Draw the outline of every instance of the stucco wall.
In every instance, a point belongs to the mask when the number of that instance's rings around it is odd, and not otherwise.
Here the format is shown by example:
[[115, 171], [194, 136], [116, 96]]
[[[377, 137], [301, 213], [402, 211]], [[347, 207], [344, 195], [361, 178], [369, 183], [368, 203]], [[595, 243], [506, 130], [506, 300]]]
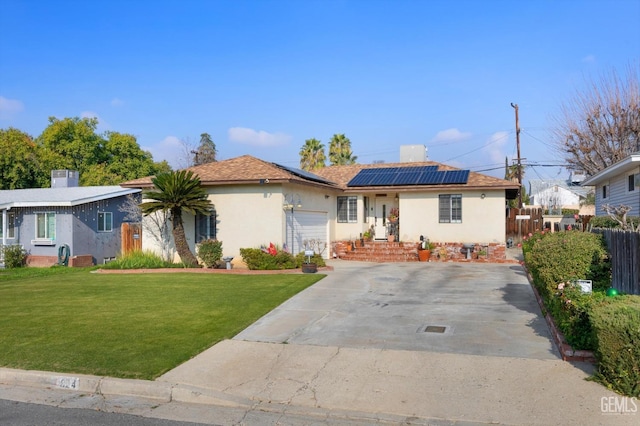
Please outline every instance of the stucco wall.
[[[400, 210], [400, 241], [418, 241], [421, 234], [433, 242], [496, 243], [505, 243], [505, 200], [504, 191], [460, 191], [452, 190], [450, 194], [462, 194], [462, 223], [439, 223], [439, 193], [402, 193], [399, 198]], [[481, 198], [481, 194], [485, 194], [485, 198]]]
[[[240, 256], [240, 248], [257, 247], [273, 243], [282, 248], [286, 239], [286, 223], [284, 207], [285, 195], [294, 196], [295, 211], [328, 213], [329, 223], [326, 240], [330, 243], [333, 230], [331, 223], [335, 215], [336, 196], [329, 191], [310, 187], [276, 184], [265, 184], [263, 185], [239, 185], [205, 188], [215, 208], [217, 217], [217, 239], [222, 242], [223, 256]], [[191, 248], [195, 253], [195, 217], [186, 213], [183, 217], [186, 237]], [[161, 253], [158, 243], [151, 238], [148, 231], [143, 231], [143, 249]], [[168, 244], [173, 247], [172, 239]], [[174, 260], [179, 261], [176, 253]], [[302, 207], [298, 207], [298, 200]]]

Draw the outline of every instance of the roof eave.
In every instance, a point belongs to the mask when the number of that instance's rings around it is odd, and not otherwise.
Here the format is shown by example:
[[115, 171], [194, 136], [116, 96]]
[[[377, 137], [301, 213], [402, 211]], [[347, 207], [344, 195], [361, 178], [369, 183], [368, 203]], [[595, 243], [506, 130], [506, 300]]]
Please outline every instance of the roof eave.
[[637, 165], [634, 163], [640, 163], [640, 153], [633, 154], [621, 161], [604, 169], [593, 176], [586, 179], [581, 184], [581, 186], [594, 186], [619, 174], [632, 169]]

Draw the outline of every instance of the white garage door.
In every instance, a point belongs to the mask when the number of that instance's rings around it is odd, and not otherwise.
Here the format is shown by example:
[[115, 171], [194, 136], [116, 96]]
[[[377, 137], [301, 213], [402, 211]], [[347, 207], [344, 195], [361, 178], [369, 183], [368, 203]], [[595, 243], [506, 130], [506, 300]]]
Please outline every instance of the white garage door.
[[295, 255], [301, 251], [305, 250], [305, 242], [308, 246], [313, 242], [319, 242], [313, 247], [317, 253], [323, 251], [323, 256], [327, 258], [329, 250], [327, 238], [328, 230], [328, 215], [324, 212], [312, 212], [294, 211], [292, 217], [292, 212], [288, 211], [286, 214], [286, 231], [285, 240], [288, 247], [293, 247], [292, 253]]

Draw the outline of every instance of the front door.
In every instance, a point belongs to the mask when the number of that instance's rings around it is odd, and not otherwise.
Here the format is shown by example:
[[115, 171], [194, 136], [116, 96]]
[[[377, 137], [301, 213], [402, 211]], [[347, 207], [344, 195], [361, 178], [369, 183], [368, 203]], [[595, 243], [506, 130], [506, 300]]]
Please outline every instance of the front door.
[[388, 213], [391, 207], [389, 200], [385, 197], [376, 197], [374, 210], [375, 214], [373, 221], [375, 232], [375, 239], [387, 239], [387, 219]]

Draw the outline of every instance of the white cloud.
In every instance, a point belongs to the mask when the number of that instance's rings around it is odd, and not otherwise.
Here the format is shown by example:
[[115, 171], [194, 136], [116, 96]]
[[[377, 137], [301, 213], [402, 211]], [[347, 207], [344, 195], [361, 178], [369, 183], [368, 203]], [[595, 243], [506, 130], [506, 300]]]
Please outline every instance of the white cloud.
[[262, 147], [271, 147], [285, 145], [292, 139], [289, 135], [282, 133], [269, 133], [265, 131], [257, 131], [249, 128], [237, 127], [233, 127], [228, 130], [228, 136], [230, 141], [236, 142], [253, 146]]
[[582, 58], [582, 62], [587, 63], [594, 63], [596, 62], [596, 58], [595, 55], [590, 54]]
[[95, 112], [91, 111], [84, 111], [80, 113], [80, 117], [83, 118], [95, 118], [98, 120], [98, 124], [97, 129], [100, 131], [105, 131], [110, 129], [110, 125], [104, 120]]
[[500, 132], [493, 133], [487, 141], [485, 145], [484, 151], [488, 154], [490, 158], [492, 163], [500, 163], [504, 162], [506, 154], [504, 150], [504, 146], [506, 145], [509, 140], [509, 132], [503, 131], [498, 131]]
[[0, 119], [10, 119], [16, 114], [24, 110], [24, 106], [22, 102], [18, 100], [10, 99], [0, 96]]
[[172, 136], [167, 136], [161, 141], [151, 146], [145, 146], [141, 149], [151, 152], [154, 162], [160, 162], [165, 160], [175, 169], [183, 167], [181, 163], [185, 150], [183, 142], [178, 137]]
[[441, 131], [439, 131], [436, 135], [430, 142], [457, 142], [469, 139], [473, 135], [469, 132], [461, 132], [456, 128], [452, 128]]
[[117, 98], [113, 98], [110, 103], [112, 107], [119, 107], [124, 105], [124, 101], [116, 97]]

